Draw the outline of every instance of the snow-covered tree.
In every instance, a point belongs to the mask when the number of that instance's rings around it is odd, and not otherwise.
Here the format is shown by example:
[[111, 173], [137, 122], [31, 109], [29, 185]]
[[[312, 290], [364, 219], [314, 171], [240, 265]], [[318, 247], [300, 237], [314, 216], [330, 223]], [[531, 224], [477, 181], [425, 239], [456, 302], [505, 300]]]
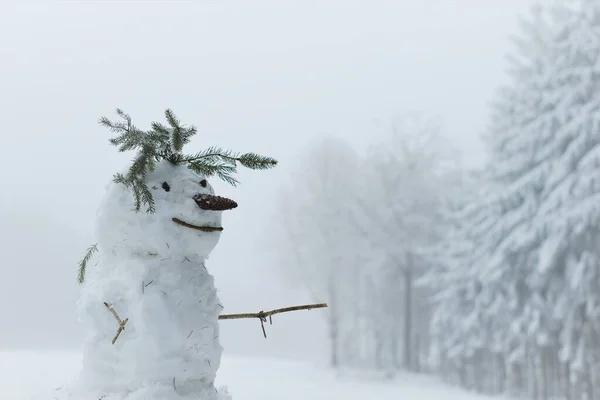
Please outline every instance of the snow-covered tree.
[[356, 219], [351, 220], [357, 230], [362, 230], [372, 245], [383, 257], [383, 261], [375, 272], [380, 282], [382, 301], [387, 314], [379, 321], [386, 333], [387, 350], [395, 367], [418, 368], [419, 354], [427, 344], [425, 340], [428, 327], [428, 312], [427, 289], [415, 286], [415, 282], [430, 264], [428, 250], [444, 235], [440, 229], [440, 214], [442, 200], [449, 192], [448, 177], [455, 168], [455, 155], [451, 151], [452, 147], [445, 143], [435, 122], [417, 119], [398, 126], [394, 125], [389, 138], [381, 143], [370, 148], [364, 162], [363, 185], [369, 189], [361, 191], [356, 197], [357, 216], [364, 217], [362, 221]]
[[441, 341], [441, 351], [448, 354], [457, 347], [461, 356], [473, 352], [481, 354], [470, 364], [481, 370], [500, 357], [511, 389], [547, 399], [551, 392], [572, 396], [570, 375], [573, 369], [587, 384], [587, 394], [595, 384], [598, 335], [598, 279], [600, 256], [598, 248], [598, 189], [600, 129], [600, 95], [598, 89], [598, 54], [600, 50], [600, 3], [592, 0], [561, 1], [546, 8], [536, 7], [530, 22], [522, 21], [522, 35], [514, 40], [515, 52], [510, 56], [509, 82], [501, 88], [492, 106], [490, 130], [485, 138], [490, 150], [490, 162], [485, 171], [487, 194], [478, 197], [461, 214], [460, 246], [448, 252], [458, 256], [445, 273], [445, 280], [457, 279], [455, 287], [446, 286], [442, 298], [449, 300], [462, 316], [462, 323], [439, 315], [437, 330], [456, 327], [460, 333]]
[[554, 117], [553, 137], [547, 148], [548, 171], [546, 183], [541, 190], [542, 198], [534, 220], [532, 233], [545, 238], [544, 245], [539, 250], [536, 268], [532, 277], [534, 283], [545, 288], [545, 296], [554, 303], [548, 308], [557, 324], [561, 324], [560, 340], [562, 359], [571, 363], [571, 367], [583, 373], [591, 386], [590, 370], [598, 361], [597, 343], [599, 339], [600, 293], [599, 279], [600, 267], [600, 238], [598, 227], [600, 223], [600, 183], [598, 179], [600, 172], [600, 17], [600, 2], [588, 0], [568, 1], [554, 12], [557, 27], [552, 47], [554, 73], [550, 81], [551, 96], [548, 102]]
[[[534, 288], [530, 281], [542, 237], [533, 235], [528, 243], [523, 238], [530, 229], [549, 170], [549, 164], [545, 162], [545, 147], [552, 139], [556, 127], [553, 114], [548, 102], [551, 95], [550, 81], [554, 71], [551, 48], [552, 30], [546, 10], [537, 7], [531, 21], [521, 20], [522, 36], [514, 39], [515, 51], [510, 57], [509, 83], [500, 89], [493, 105], [489, 132], [485, 138], [490, 150], [490, 162], [482, 176], [485, 181], [484, 187], [453, 211], [456, 240], [446, 246], [447, 260], [438, 298], [438, 308], [433, 328], [440, 337], [436, 350], [455, 366], [463, 384], [482, 388], [484, 377], [478, 376], [483, 365], [498, 367], [500, 375], [521, 375], [520, 371], [529, 360], [526, 355], [546, 344], [551, 337], [553, 326], [541, 295], [543, 288]], [[458, 319], [445, 315], [449, 302]], [[443, 330], [453, 332], [449, 337]], [[513, 382], [513, 387], [519, 386], [519, 382]]]
[[280, 255], [285, 258], [286, 274], [293, 270], [292, 278], [302, 282], [321, 301], [330, 302], [329, 326], [332, 345], [332, 364], [349, 365], [386, 370], [404, 367], [414, 369], [418, 367], [420, 358], [427, 348], [428, 314], [428, 288], [415, 286], [415, 281], [430, 264], [427, 251], [441, 236], [438, 221], [441, 198], [447, 195], [446, 176], [449, 165], [455, 155], [444, 145], [434, 126], [421, 122], [421, 126], [395, 129], [390, 137], [369, 147], [367, 154], [360, 156], [343, 140], [330, 138], [315, 144], [304, 154], [288, 188], [283, 190], [279, 204], [281, 228], [276, 234], [280, 241]]
[[362, 281], [357, 275], [362, 265], [361, 243], [348, 228], [347, 217], [349, 210], [347, 203], [352, 197], [349, 193], [356, 191], [359, 183], [359, 158], [351, 146], [341, 139], [327, 138], [314, 144], [304, 153], [298, 164], [298, 168], [292, 174], [290, 184], [281, 190], [278, 201], [278, 221], [274, 229], [280, 250], [276, 256], [282, 257], [285, 272], [291, 279], [303, 283], [317, 301], [327, 301], [329, 305], [328, 321], [331, 344], [331, 363], [335, 368], [345, 361], [340, 360], [340, 348], [343, 344], [341, 334], [344, 315], [357, 310], [356, 286]]
[[431, 367], [445, 374], [448, 379], [458, 381], [466, 385], [466, 377], [465, 364], [474, 352], [476, 345], [481, 342], [481, 322], [475, 304], [476, 299], [481, 289], [481, 284], [478, 280], [476, 268], [472, 260], [478, 256], [476, 242], [478, 238], [474, 234], [474, 226], [481, 216], [481, 210], [475, 202], [479, 195], [478, 187], [483, 180], [470, 173], [462, 173], [453, 181], [455, 190], [452, 196], [445, 199], [441, 211], [444, 236], [436, 246], [432, 266], [420, 280], [420, 284], [427, 286], [433, 294], [431, 303], [433, 310], [430, 322], [431, 352], [429, 360]]

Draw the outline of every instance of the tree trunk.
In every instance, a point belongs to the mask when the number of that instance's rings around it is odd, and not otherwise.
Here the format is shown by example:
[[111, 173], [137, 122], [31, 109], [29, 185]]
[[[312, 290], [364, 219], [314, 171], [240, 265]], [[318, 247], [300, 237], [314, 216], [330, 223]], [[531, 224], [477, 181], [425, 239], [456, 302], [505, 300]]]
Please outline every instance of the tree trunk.
[[512, 364], [514, 365], [514, 381], [515, 382], [511, 382], [511, 386], [509, 387], [511, 391], [515, 396], [519, 396], [523, 394], [523, 393], [526, 388], [524, 382], [526, 382], [525, 375], [525, 368], [522, 361], [519, 365], [519, 363]]
[[378, 329], [375, 334], [375, 361], [375, 366], [377, 370], [382, 370], [384, 365], [383, 360], [383, 338], [380, 329]]
[[573, 400], [572, 385], [571, 373], [570, 362], [568, 359], [564, 364], [564, 391], [566, 400]]
[[559, 348], [556, 344], [553, 348], [552, 358], [553, 368], [554, 373], [552, 378], [554, 383], [553, 389], [551, 397], [558, 398], [564, 395], [563, 391], [564, 383], [562, 367], [562, 364], [559, 357]]
[[592, 367], [590, 363], [586, 361], [585, 366], [585, 375], [586, 391], [587, 399], [591, 400], [595, 400], [592, 373]]
[[412, 277], [412, 257], [408, 256], [407, 255], [408, 261], [404, 271], [404, 323], [404, 348], [403, 361], [405, 369], [409, 371], [411, 370], [412, 350], [411, 344], [412, 334], [412, 284], [413, 286]]
[[507, 365], [506, 366], [507, 374], [505, 386], [505, 390], [506, 394], [510, 397], [519, 397], [523, 392], [523, 388], [522, 367], [518, 361], [514, 361], [506, 360]]
[[335, 283], [333, 275], [330, 275], [328, 280], [329, 302], [329, 328], [331, 352], [330, 355], [330, 363], [332, 368], [339, 368], [339, 325], [339, 316], [337, 312], [337, 303]]
[[540, 378], [539, 383], [540, 381], [540, 395], [542, 400], [548, 400], [548, 394], [547, 365], [547, 356], [548, 351], [549, 351], [547, 347], [542, 347], [539, 352], [539, 360], [540, 366], [539, 370]]
[[419, 373], [421, 372], [421, 348], [420, 339], [419, 335], [415, 335], [414, 338], [415, 357], [414, 359], [413, 368], [414, 372]]
[[398, 326], [398, 323], [395, 319], [390, 340], [391, 340], [390, 344], [391, 358], [392, 364], [394, 369], [400, 369], [398, 342], [399, 344], [399, 338], [397, 326]]
[[501, 395], [505, 394], [506, 390], [507, 373], [506, 368], [506, 364], [504, 356], [501, 352], [496, 354], [497, 378], [497, 384], [496, 391], [495, 395]]
[[459, 374], [460, 384], [462, 388], [468, 388], [467, 368], [466, 367], [467, 364], [464, 359], [460, 359], [460, 365], [458, 366], [459, 370]]
[[482, 349], [477, 349], [474, 354], [472, 358], [473, 366], [473, 386], [478, 393], [485, 393], [485, 377], [484, 373], [485, 369], [485, 360], [484, 355]]
[[533, 400], [539, 400], [539, 379], [537, 360], [537, 356], [534, 348], [530, 354], [529, 360], [530, 376], [532, 380], [532, 396]]

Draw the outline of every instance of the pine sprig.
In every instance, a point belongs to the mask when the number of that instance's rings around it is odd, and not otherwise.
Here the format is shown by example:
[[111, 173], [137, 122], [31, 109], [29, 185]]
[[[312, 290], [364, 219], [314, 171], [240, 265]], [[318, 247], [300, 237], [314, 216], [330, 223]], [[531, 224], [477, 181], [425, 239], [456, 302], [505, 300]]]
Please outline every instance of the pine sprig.
[[232, 176], [236, 171], [236, 166], [228, 163], [214, 159], [208, 160], [200, 160], [186, 161], [188, 167], [197, 174], [208, 178], [209, 177], [216, 176], [235, 187], [239, 182]]
[[97, 243], [88, 248], [85, 255], [84, 256], [80, 261], [78, 265], [79, 265], [78, 272], [78, 276], [77, 280], [80, 284], [84, 282], [87, 264], [90, 260], [94, 253], [98, 251]]
[[263, 156], [253, 153], [245, 153], [238, 157], [237, 160], [241, 165], [247, 168], [255, 170], [264, 170], [269, 169], [277, 165], [277, 160], [272, 158]]
[[136, 176], [132, 178], [129, 178], [123, 174], [117, 173], [114, 177], [113, 181], [118, 184], [122, 184], [132, 190], [134, 198], [135, 211], [140, 211], [142, 204], [147, 204], [146, 213], [155, 213], [155, 202], [151, 193], [145, 181], [146, 174], [145, 173], [141, 176]]
[[180, 153], [182, 150], [185, 144], [189, 143], [191, 137], [197, 133], [196, 127], [192, 126], [188, 127], [186, 126], [182, 126], [180, 121], [169, 108], [165, 112], [166, 119], [172, 130], [171, 143], [173, 153]]
[[145, 131], [138, 129], [132, 122], [131, 117], [120, 109], [115, 110], [122, 121], [114, 122], [105, 117], [100, 118], [100, 123], [118, 135], [108, 140], [111, 144], [117, 147], [119, 152], [135, 150], [136, 154], [129, 169], [126, 174], [115, 174], [113, 182], [122, 184], [133, 191], [135, 211], [140, 211], [142, 206], [146, 207], [145, 212], [150, 213], [155, 213], [155, 203], [151, 191], [146, 182], [147, 173], [154, 171], [156, 163], [162, 160], [167, 160], [173, 164], [184, 164], [193, 171], [205, 177], [215, 176], [235, 187], [239, 182], [234, 176], [237, 172], [238, 164], [249, 169], [260, 170], [270, 169], [278, 164], [276, 159], [252, 153], [236, 153], [214, 146], [196, 154], [188, 155], [182, 153], [184, 147], [197, 132], [197, 127], [183, 125], [171, 109], [165, 110], [166, 125], [159, 122], [152, 122], [149, 130]]
[[184, 161], [189, 162], [199, 161], [201, 160], [207, 162], [216, 160], [220, 160], [235, 167], [238, 163], [247, 168], [256, 170], [259, 169], [269, 169], [277, 165], [278, 161], [270, 157], [263, 156], [253, 153], [246, 153], [244, 154], [236, 153], [217, 147], [209, 147], [209, 148], [196, 154], [184, 157]]

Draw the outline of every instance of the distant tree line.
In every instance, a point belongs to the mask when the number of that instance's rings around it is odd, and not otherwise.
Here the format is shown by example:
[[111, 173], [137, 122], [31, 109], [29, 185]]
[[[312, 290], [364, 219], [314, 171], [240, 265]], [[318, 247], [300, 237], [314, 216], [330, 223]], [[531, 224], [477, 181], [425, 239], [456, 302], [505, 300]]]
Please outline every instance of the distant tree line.
[[288, 187], [281, 190], [277, 236], [279, 254], [291, 279], [302, 282], [318, 301], [329, 301], [328, 321], [332, 367], [373, 369], [388, 374], [398, 370], [420, 371], [437, 374], [447, 381], [478, 392], [536, 399], [600, 400], [600, 0], [556, 0], [534, 7], [530, 15], [520, 20], [520, 33], [512, 39], [515, 50], [508, 56], [507, 83], [499, 88], [491, 105], [488, 129], [481, 134], [489, 156], [485, 167], [475, 172], [464, 169], [436, 125], [426, 122], [390, 129], [392, 135], [367, 149], [354, 150], [344, 139], [328, 138], [316, 144], [303, 155]]

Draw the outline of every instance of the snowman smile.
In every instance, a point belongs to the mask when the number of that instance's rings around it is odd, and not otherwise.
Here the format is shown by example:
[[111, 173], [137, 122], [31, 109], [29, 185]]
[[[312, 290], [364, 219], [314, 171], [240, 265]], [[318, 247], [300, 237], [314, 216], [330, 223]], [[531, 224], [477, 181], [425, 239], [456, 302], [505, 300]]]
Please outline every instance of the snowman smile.
[[222, 231], [223, 229], [222, 227], [200, 226], [194, 225], [181, 220], [177, 218], [173, 217], [172, 221], [182, 226], [193, 229], [201, 231], [208, 232]]

